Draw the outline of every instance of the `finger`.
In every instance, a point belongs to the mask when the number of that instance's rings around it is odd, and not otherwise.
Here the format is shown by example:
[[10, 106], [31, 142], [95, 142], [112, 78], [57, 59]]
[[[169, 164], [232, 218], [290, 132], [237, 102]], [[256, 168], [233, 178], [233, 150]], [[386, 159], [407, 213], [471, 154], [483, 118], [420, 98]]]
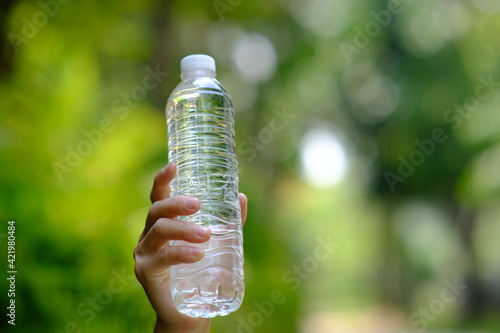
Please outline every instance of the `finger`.
[[170, 240], [181, 240], [192, 243], [201, 243], [206, 241], [210, 238], [211, 230], [207, 227], [202, 226], [195, 223], [163, 218], [157, 220], [146, 235], [141, 241], [139, 245], [139, 252], [145, 254], [158, 252], [167, 245]]
[[185, 216], [193, 214], [197, 212], [200, 208], [200, 203], [199, 199], [193, 197], [183, 196], [177, 196], [173, 197], [154, 202], [151, 206], [149, 212], [152, 219], [156, 220], [163, 217], [170, 218], [174, 218], [178, 216]]
[[244, 225], [245, 222], [247, 217], [247, 214], [248, 200], [245, 194], [241, 193], [240, 192], [238, 196], [239, 198], [241, 208], [242, 224]]
[[154, 269], [163, 269], [173, 265], [184, 263], [193, 263], [198, 261], [202, 259], [204, 255], [204, 250], [199, 248], [183, 245], [178, 246], [171, 246], [165, 247], [159, 252], [154, 255], [152, 265]]
[[177, 167], [175, 163], [168, 163], [165, 167], [160, 170], [155, 177], [152, 189], [150, 195], [150, 199], [152, 203], [170, 197], [170, 183], [174, 177], [176, 172]]
[[197, 212], [200, 208], [200, 203], [199, 199], [191, 197], [181, 196], [174, 196], [176, 197], [169, 198], [154, 202], [151, 206], [148, 215], [146, 219], [145, 227], [139, 239], [140, 240], [148, 233], [150, 229], [155, 223], [158, 219], [163, 218], [174, 218], [178, 216], [184, 216], [193, 214]]

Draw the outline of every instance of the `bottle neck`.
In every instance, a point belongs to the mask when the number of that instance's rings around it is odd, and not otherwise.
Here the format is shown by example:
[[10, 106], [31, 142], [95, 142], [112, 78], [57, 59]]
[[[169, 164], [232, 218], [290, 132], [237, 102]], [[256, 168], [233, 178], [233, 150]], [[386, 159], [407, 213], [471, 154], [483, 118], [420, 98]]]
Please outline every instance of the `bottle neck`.
[[201, 68], [197, 68], [199, 69], [194, 69], [186, 70], [181, 73], [181, 79], [184, 80], [197, 77], [206, 77], [215, 78], [217, 74], [213, 71], [209, 69]]

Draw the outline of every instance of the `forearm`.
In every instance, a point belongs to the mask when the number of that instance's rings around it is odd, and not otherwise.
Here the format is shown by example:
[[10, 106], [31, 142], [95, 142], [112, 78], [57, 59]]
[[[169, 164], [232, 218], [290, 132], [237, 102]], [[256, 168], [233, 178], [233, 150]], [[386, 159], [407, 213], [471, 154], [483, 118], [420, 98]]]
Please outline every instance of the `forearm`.
[[194, 325], [187, 326], [185, 325], [177, 325], [175, 326], [162, 323], [162, 321], [157, 319], [154, 330], [154, 333], [209, 333], [211, 320], [209, 319], [204, 319]]

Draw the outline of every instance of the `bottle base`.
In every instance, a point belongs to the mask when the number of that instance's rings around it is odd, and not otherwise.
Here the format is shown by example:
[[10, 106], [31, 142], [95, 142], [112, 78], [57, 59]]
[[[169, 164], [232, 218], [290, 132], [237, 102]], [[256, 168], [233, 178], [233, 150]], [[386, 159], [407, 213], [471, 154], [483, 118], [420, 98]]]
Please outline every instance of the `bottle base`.
[[[214, 225], [207, 223], [213, 232], [210, 240], [197, 246], [205, 251], [204, 257], [196, 263], [175, 265], [170, 268], [170, 276], [172, 300], [179, 312], [192, 317], [212, 318], [216, 316], [225, 316], [239, 308], [243, 300], [245, 289], [243, 278], [243, 261], [241, 229], [241, 225], [228, 223]], [[182, 241], [176, 241], [173, 246], [186, 245], [192, 246], [193, 244]], [[197, 215], [205, 218], [210, 215]]]
[[223, 302], [219, 299], [198, 299], [196, 300], [192, 300], [188, 303], [184, 303], [177, 305], [177, 310], [182, 313], [188, 316], [193, 317], [212, 318], [216, 316], [224, 316], [229, 314], [235, 311], [240, 307], [241, 303], [239, 302]]

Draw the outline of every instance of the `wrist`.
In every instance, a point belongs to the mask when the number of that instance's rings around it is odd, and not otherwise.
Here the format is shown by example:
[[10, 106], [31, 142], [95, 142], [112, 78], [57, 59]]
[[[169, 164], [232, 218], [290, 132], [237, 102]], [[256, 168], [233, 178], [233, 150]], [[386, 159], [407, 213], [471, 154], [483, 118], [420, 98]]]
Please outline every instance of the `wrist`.
[[154, 329], [154, 333], [209, 333], [210, 327], [210, 319], [200, 318], [200, 320], [194, 323], [182, 323], [174, 325], [165, 323], [159, 318], [157, 318]]
[[174, 331], [172, 329], [171, 325], [164, 323], [158, 318], [157, 318], [154, 329], [154, 333], [173, 333]]

